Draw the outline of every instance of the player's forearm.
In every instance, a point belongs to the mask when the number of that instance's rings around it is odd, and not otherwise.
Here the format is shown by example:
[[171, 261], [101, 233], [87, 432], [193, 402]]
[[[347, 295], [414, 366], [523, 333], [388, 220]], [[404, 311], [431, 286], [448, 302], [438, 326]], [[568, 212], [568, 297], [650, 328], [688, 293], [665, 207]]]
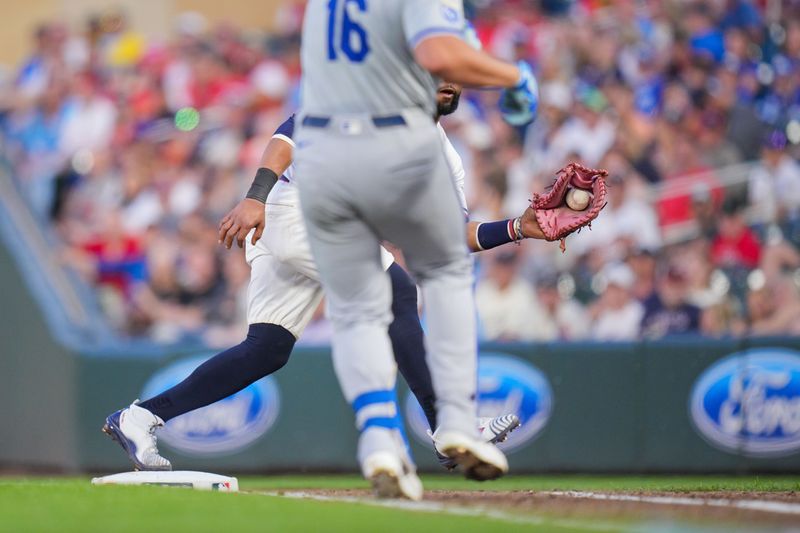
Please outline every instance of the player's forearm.
[[522, 232], [519, 218], [483, 223], [471, 221], [467, 222], [467, 243], [471, 252], [478, 252], [488, 250], [506, 244], [519, 241], [525, 238]]
[[415, 58], [420, 65], [433, 74], [447, 81], [473, 87], [495, 87], [510, 88], [516, 86], [520, 80], [520, 71], [518, 67], [495, 59], [483, 52], [476, 50], [460, 39], [453, 36], [436, 36], [424, 40], [417, 45], [414, 51]]
[[540, 228], [533, 209], [529, 207], [520, 217], [498, 221], [481, 223], [473, 221], [467, 222], [467, 243], [471, 252], [484, 251], [499, 246], [524, 239], [547, 239]]
[[280, 177], [292, 163], [293, 153], [292, 146], [287, 142], [278, 138], [272, 138], [266, 146], [261, 158], [259, 166], [262, 168], [267, 168], [273, 171]]
[[260, 165], [253, 182], [245, 198], [265, 203], [269, 194], [279, 178], [292, 163], [292, 146], [287, 142], [278, 138], [272, 138], [266, 147], [260, 161]]

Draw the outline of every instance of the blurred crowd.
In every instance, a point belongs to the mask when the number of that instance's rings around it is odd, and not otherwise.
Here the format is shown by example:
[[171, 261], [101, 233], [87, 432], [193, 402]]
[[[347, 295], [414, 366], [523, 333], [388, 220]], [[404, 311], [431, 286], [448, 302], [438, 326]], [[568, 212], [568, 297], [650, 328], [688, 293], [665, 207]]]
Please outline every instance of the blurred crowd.
[[[609, 204], [590, 230], [568, 238], [564, 255], [554, 243], [528, 241], [476, 255], [476, 295], [483, 339], [500, 341], [623, 340], [680, 335], [800, 334], [800, 3], [791, 1], [707, 0], [582, 0], [475, 0], [468, 7], [484, 49], [506, 60], [529, 60], [540, 79], [541, 103], [539, 120], [525, 129], [510, 127], [498, 116], [495, 91], [465, 91], [460, 110], [443, 123], [467, 168], [467, 193], [473, 220], [491, 220], [520, 215], [534, 192], [544, 189], [560, 166], [571, 160], [610, 170]], [[31, 208], [52, 226], [62, 245], [61, 258], [94, 284], [105, 312], [122, 333], [168, 342], [197, 337], [214, 346], [238, 342], [246, 329], [244, 307], [249, 272], [240, 251], [226, 251], [217, 244], [217, 221], [245, 194], [271, 133], [297, 105], [301, 1], [283, 6], [273, 32], [246, 32], [230, 26], [212, 25], [196, 12], [179, 15], [169, 42], [154, 42], [127, 25], [124, 14], [112, 11], [88, 19], [84, 28], [68, 28], [55, 21], [41, 25], [33, 36], [31, 54], [0, 84], [0, 125], [3, 151]], [[306, 334], [306, 342], [327, 342], [330, 332], [321, 311]]]

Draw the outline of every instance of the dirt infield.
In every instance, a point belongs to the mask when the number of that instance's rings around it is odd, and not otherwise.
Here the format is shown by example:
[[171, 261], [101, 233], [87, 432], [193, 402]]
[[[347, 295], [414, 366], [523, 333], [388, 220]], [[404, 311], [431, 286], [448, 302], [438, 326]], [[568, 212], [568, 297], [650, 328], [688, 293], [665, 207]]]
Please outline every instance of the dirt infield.
[[[619, 520], [683, 520], [700, 523], [729, 524], [740, 527], [748, 525], [795, 526], [800, 530], [800, 492], [746, 492], [736, 491], [714, 492], [656, 492], [650, 491], [630, 492], [526, 491], [455, 491], [434, 490], [425, 492], [425, 500], [456, 508], [499, 511], [521, 516], [531, 514], [561, 518]], [[302, 493], [311, 497], [331, 499], [363, 500], [372, 498], [371, 492], [364, 490], [309, 490]]]

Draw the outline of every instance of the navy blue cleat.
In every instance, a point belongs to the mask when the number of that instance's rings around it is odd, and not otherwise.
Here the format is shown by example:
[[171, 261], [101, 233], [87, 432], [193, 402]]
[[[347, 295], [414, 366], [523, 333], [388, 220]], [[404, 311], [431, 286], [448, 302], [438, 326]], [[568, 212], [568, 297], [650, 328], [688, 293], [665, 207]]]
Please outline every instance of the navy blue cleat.
[[160, 471], [167, 471], [172, 470], [171, 462], [160, 456], [157, 447], [156, 429], [164, 425], [163, 420], [149, 411], [139, 406], [135, 402], [129, 407], [115, 412], [107, 417], [102, 430], [121, 446], [132, 462], [135, 470]]

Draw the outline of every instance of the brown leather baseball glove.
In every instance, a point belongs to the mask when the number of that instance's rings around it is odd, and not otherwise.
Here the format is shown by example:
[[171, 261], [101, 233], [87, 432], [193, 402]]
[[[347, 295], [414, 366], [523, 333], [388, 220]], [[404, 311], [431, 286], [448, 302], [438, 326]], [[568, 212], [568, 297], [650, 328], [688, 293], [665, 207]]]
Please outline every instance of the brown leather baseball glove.
[[[565, 244], [565, 237], [585, 226], [589, 226], [606, 204], [606, 183], [607, 171], [602, 169], [591, 169], [577, 163], [570, 163], [559, 171], [553, 184], [547, 192], [541, 194], [535, 193], [531, 205], [534, 211], [538, 223], [547, 240], [552, 241], [560, 240], [562, 252], [566, 249]], [[570, 188], [582, 189], [591, 193], [589, 204], [585, 209], [578, 211], [571, 209], [566, 202], [567, 194]]]

